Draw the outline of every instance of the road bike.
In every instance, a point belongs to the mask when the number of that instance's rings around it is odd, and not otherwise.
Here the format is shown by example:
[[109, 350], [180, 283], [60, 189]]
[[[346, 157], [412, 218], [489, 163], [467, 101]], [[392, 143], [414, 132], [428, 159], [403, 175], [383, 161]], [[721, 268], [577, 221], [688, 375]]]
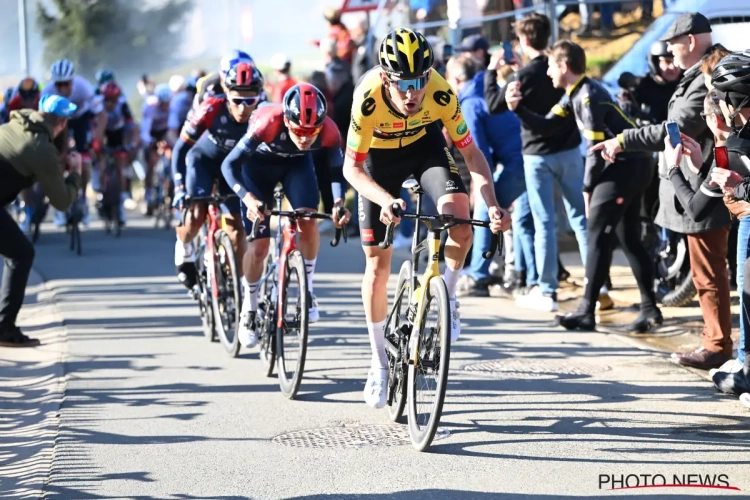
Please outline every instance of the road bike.
[[223, 229], [224, 225], [220, 205], [237, 195], [212, 195], [196, 197], [186, 197], [179, 226], [184, 225], [187, 212], [193, 204], [204, 203], [208, 205], [206, 221], [194, 242], [196, 253], [197, 282], [192, 291], [193, 297], [198, 301], [205, 336], [212, 341], [219, 340], [231, 357], [236, 357], [240, 348], [237, 332], [241, 303], [241, 289], [239, 267], [229, 234]]
[[117, 163], [122, 156], [129, 157], [127, 151], [113, 151], [109, 150], [103, 157], [104, 162], [104, 168], [102, 174], [101, 191], [98, 195], [98, 209], [100, 217], [104, 220], [105, 226], [105, 232], [108, 234], [112, 233], [117, 237], [121, 236], [122, 222], [121, 206], [122, 188], [122, 179]]
[[[272, 375], [275, 363], [278, 363], [279, 383], [281, 391], [287, 398], [292, 399], [296, 396], [303, 374], [306, 355], [308, 332], [308, 315], [312, 299], [309, 293], [304, 259], [297, 247], [296, 237], [298, 230], [297, 219], [332, 219], [331, 215], [300, 210], [282, 211], [283, 189], [277, 186], [274, 193], [276, 209], [270, 211], [270, 215], [279, 217], [275, 238], [272, 242], [271, 249], [264, 262], [263, 276], [260, 281], [258, 309], [254, 327], [258, 333], [261, 359], [267, 377]], [[337, 247], [342, 234], [346, 242], [346, 232], [344, 227], [336, 229], [331, 246]], [[261, 223], [260, 219], [255, 219], [248, 240], [253, 241]], [[346, 211], [341, 207], [338, 214], [341, 218]], [[287, 221], [282, 227], [282, 217]], [[261, 205], [260, 210], [265, 211], [266, 207]]]
[[160, 155], [155, 168], [154, 199], [154, 227], [158, 228], [161, 222], [164, 229], [169, 229], [172, 224], [172, 199], [174, 195], [174, 185], [172, 181], [170, 161], [165, 149]]
[[[439, 269], [441, 233], [451, 227], [462, 224], [488, 228], [490, 222], [470, 219], [460, 219], [448, 214], [438, 215], [421, 214], [423, 191], [415, 179], [409, 179], [402, 185], [416, 196], [416, 213], [404, 213], [397, 204], [392, 207], [394, 216], [416, 220], [412, 239], [411, 258], [403, 263], [400, 269], [393, 303], [387, 316], [385, 340], [388, 363], [387, 405], [390, 419], [394, 422], [399, 421], [407, 404], [409, 433], [414, 448], [422, 452], [430, 446], [440, 421], [448, 379], [451, 335], [450, 303], [446, 286]], [[483, 253], [484, 259], [492, 259], [501, 248], [502, 234], [492, 234], [490, 251]], [[385, 240], [378, 245], [385, 250], [392, 244], [395, 222], [387, 225]], [[418, 276], [419, 254], [427, 252], [428, 264], [423, 274]], [[420, 241], [419, 222], [426, 226], [429, 236]], [[432, 307], [436, 311], [431, 319], [427, 317]], [[434, 387], [430, 388], [428, 378], [434, 379]]]

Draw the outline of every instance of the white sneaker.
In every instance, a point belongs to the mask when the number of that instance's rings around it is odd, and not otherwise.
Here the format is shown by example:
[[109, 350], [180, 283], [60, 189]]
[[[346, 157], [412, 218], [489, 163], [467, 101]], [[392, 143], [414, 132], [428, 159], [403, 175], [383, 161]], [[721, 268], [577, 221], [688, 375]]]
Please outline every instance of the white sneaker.
[[177, 240], [175, 246], [175, 265], [178, 266], [185, 263], [190, 262], [195, 262], [195, 255], [192, 243], [186, 244], [179, 240]]
[[258, 336], [256, 330], [255, 321], [256, 311], [244, 311], [241, 313], [238, 331], [238, 340], [243, 347], [252, 348], [256, 346], [258, 342]]
[[555, 293], [549, 294], [544, 294], [538, 286], [534, 286], [524, 292], [516, 296], [516, 304], [520, 307], [547, 312], [554, 312], [558, 310], [557, 298]]
[[316, 295], [312, 295], [311, 300], [311, 305], [309, 309], [308, 319], [308, 323], [316, 323], [319, 319], [319, 313], [317, 300], [315, 296]]
[[750, 393], [744, 393], [740, 396], [739, 400], [745, 407], [750, 408]]
[[365, 388], [363, 392], [365, 401], [368, 406], [378, 409], [384, 407], [386, 404], [386, 392], [388, 376], [388, 369], [376, 369], [370, 371], [368, 377]]
[[67, 217], [65, 213], [60, 211], [55, 211], [53, 219], [53, 222], [56, 227], [65, 227], [67, 224]]
[[460, 319], [460, 315], [458, 310], [460, 305], [456, 298], [452, 298], [454, 299], [450, 299], [450, 308], [451, 330], [451, 343], [455, 342], [459, 337], [461, 329]]
[[393, 245], [392, 245], [394, 249], [400, 249], [411, 248], [412, 238], [403, 234], [399, 232], [395, 236], [393, 240]]
[[709, 374], [712, 379], [715, 374], [720, 372], [727, 373], [737, 373], [743, 369], [743, 365], [737, 358], [726, 361], [721, 367], [709, 370]]

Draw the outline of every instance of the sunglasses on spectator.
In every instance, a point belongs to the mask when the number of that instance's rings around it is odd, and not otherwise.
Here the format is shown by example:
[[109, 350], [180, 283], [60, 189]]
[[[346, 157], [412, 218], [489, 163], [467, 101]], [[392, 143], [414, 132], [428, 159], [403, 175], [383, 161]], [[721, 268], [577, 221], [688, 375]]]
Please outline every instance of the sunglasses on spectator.
[[408, 79], [394, 80], [389, 78], [389, 82], [393, 85], [397, 87], [400, 92], [407, 92], [411, 87], [415, 90], [420, 90], [425, 87], [429, 79], [429, 73], [424, 75], [424, 76], [412, 79]]
[[289, 131], [293, 134], [299, 137], [314, 137], [318, 135], [321, 131], [321, 127], [314, 127], [316, 128], [308, 127], [293, 127], [289, 126]]
[[261, 100], [261, 96], [244, 97], [233, 96], [229, 96], [228, 99], [231, 103], [237, 106], [243, 105], [246, 106], [252, 106], [256, 104]]

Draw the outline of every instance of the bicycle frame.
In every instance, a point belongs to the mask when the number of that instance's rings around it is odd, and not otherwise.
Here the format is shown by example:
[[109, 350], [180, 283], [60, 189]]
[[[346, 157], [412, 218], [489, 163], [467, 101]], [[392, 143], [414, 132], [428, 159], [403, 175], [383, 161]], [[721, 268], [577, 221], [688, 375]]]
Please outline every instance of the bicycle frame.
[[215, 269], [215, 232], [222, 226], [219, 222], [221, 216], [219, 207], [213, 203], [209, 203], [207, 211], [208, 211], [208, 227], [206, 240], [206, 244], [211, 265], [212, 298], [218, 299], [218, 286]]

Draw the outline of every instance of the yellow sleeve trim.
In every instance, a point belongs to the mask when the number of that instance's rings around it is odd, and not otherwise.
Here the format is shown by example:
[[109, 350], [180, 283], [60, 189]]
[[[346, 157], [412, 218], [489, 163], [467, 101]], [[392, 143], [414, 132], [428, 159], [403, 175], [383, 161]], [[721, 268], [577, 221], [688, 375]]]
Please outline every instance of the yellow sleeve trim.
[[605, 138], [605, 133], [600, 131], [584, 130], [583, 131], [583, 135], [586, 139], [594, 141], [603, 141]]
[[562, 117], [566, 117], [567, 113], [564, 108], [559, 105], [560, 104], [555, 104], [552, 109], [552, 113], [558, 116]]
[[624, 137], [623, 133], [621, 133], [617, 135], [617, 139], [620, 146], [623, 150], [625, 149], [624, 138]]

